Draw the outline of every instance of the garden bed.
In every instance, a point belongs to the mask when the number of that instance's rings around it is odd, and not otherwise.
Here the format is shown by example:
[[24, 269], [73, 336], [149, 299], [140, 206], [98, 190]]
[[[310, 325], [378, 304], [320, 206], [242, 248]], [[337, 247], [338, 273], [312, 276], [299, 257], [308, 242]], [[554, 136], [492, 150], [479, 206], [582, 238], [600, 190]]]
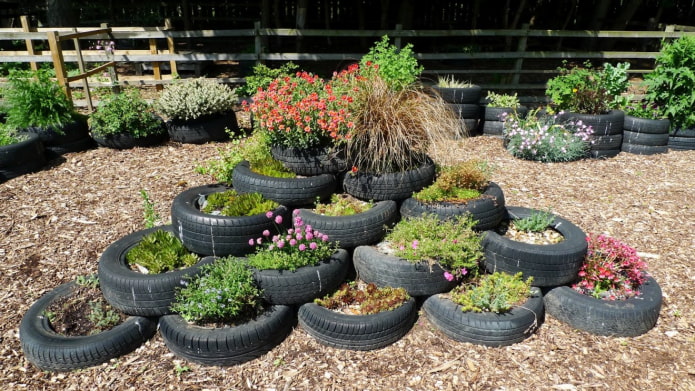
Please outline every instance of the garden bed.
[[111, 242], [143, 227], [143, 205], [138, 191], [145, 188], [163, 220], [168, 220], [171, 200], [184, 189], [209, 183], [211, 178], [194, 173], [194, 166], [216, 157], [219, 144], [193, 145], [171, 142], [152, 148], [121, 151], [102, 148], [66, 155], [49, 163], [45, 170], [0, 183], [0, 299], [0, 382], [7, 389], [79, 389], [88, 383], [99, 389], [149, 389], [169, 385], [170, 389], [443, 389], [536, 389], [541, 390], [632, 389], [695, 389], [695, 314], [691, 300], [695, 293], [692, 255], [695, 194], [693, 183], [694, 151], [673, 151], [662, 155], [644, 156], [622, 153], [613, 159], [546, 164], [516, 159], [504, 150], [499, 139], [479, 137], [448, 143], [446, 149], [451, 157], [483, 156], [496, 168], [492, 179], [504, 189], [508, 205], [552, 210], [588, 232], [607, 233], [636, 248], [647, 262], [665, 297], [657, 327], [637, 338], [600, 337], [573, 330], [549, 316], [532, 337], [518, 344], [498, 349], [455, 342], [436, 330], [423, 315], [405, 338], [381, 350], [363, 352], [338, 350], [321, 345], [297, 327], [283, 343], [259, 359], [229, 368], [204, 367], [175, 358], [158, 334], [138, 350], [102, 366], [67, 374], [44, 373], [29, 363], [21, 352], [18, 331], [21, 317], [35, 300], [55, 287], [80, 275], [96, 274], [98, 257]]

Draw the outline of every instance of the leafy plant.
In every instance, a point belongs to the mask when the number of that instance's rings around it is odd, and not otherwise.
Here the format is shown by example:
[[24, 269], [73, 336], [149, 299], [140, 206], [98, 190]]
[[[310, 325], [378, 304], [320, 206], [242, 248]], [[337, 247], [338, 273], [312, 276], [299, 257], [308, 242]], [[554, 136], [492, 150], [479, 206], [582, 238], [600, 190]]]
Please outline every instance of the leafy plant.
[[131, 265], [139, 265], [147, 269], [149, 273], [160, 273], [177, 269], [177, 268], [191, 266], [197, 263], [199, 259], [197, 255], [189, 252], [183, 245], [179, 239], [169, 232], [162, 230], [157, 230], [142, 237], [139, 243], [126, 253], [126, 260]]
[[20, 135], [15, 128], [10, 127], [3, 123], [4, 124], [0, 124], [0, 146], [4, 146], [14, 144], [24, 140], [24, 136]]
[[481, 193], [485, 190], [488, 185], [492, 170], [490, 166], [485, 161], [477, 160], [469, 160], [452, 166], [439, 167], [439, 172], [437, 178], [434, 183], [418, 192], [413, 194], [413, 198], [425, 203], [440, 202], [444, 201], [451, 202], [463, 202], [480, 197]]
[[261, 63], [254, 65], [252, 75], [246, 76], [245, 79], [245, 85], [237, 88], [237, 93], [242, 96], [252, 96], [260, 89], [264, 89], [268, 87], [273, 80], [282, 77], [292, 75], [300, 67], [292, 62], [288, 62], [277, 68], [271, 68]]
[[645, 75], [645, 82], [647, 89], [645, 98], [648, 102], [652, 102], [662, 108], [663, 112], [671, 121], [672, 129], [682, 129], [695, 127], [695, 36], [682, 36], [676, 40], [669, 42], [664, 41], [659, 54], [656, 59], [656, 65], [654, 71]]
[[638, 255], [635, 249], [616, 239], [603, 235], [589, 234], [587, 238], [588, 248], [584, 263], [579, 272], [579, 280], [572, 288], [583, 294], [606, 300], [621, 300], [640, 295], [639, 287], [647, 280], [647, 265]]
[[109, 95], [100, 103], [95, 112], [91, 114], [88, 121], [91, 132], [95, 135], [105, 137], [120, 134], [129, 134], [136, 138], [143, 138], [151, 135], [162, 134], [166, 132], [161, 119], [153, 113], [151, 106], [140, 96], [139, 91], [135, 89], [131, 89], [121, 93]]
[[204, 116], [229, 112], [233, 110], [233, 106], [237, 101], [237, 96], [234, 90], [225, 85], [211, 79], [198, 78], [196, 79], [183, 79], [177, 80], [166, 87], [155, 104], [156, 110], [170, 119], [187, 121]]
[[261, 306], [259, 296], [261, 292], [257, 286], [253, 277], [253, 273], [241, 259], [230, 257], [224, 257], [212, 264], [203, 266], [200, 274], [193, 278], [185, 281], [185, 287], [178, 291], [171, 309], [187, 321], [202, 324], [208, 322], [230, 322], [243, 317], [254, 315]]
[[154, 203], [150, 199], [148, 194], [146, 190], [142, 189], [140, 191], [141, 198], [143, 199], [143, 206], [144, 210], [143, 214], [144, 216], [145, 228], [151, 228], [161, 223], [161, 217], [154, 208]]
[[507, 140], [507, 149], [514, 157], [544, 162], [557, 162], [572, 161], [585, 157], [590, 147], [590, 137], [593, 133], [593, 129], [579, 121], [558, 122], [557, 116], [552, 116], [546, 113], [541, 113], [537, 109], [532, 111], [523, 119], [513, 115], [509, 116], [503, 114], [505, 136]]
[[386, 82], [390, 89], [396, 90], [400, 90], [414, 83], [425, 67], [419, 65], [412, 50], [413, 46], [410, 43], [400, 49], [389, 43], [389, 37], [385, 34], [380, 41], [375, 42], [367, 54], [363, 55], [360, 61], [360, 68], [365, 72], [375, 72]]
[[378, 287], [373, 283], [365, 284], [359, 284], [352, 280], [351, 282], [342, 284], [334, 293], [323, 298], [318, 298], [313, 301], [317, 304], [330, 310], [353, 309], [360, 315], [376, 314], [381, 312], [393, 310], [404, 304], [410, 297], [404, 288]]
[[220, 215], [227, 216], [252, 216], [258, 214], [264, 213], [269, 210], [273, 210], [279, 206], [277, 202], [265, 199], [260, 193], [250, 193], [240, 194], [234, 189], [228, 191], [211, 193], [205, 198], [205, 202], [201, 205], [200, 210], [205, 213], [219, 212]]
[[314, 210], [316, 213], [328, 216], [348, 216], [366, 212], [374, 206], [374, 202], [371, 201], [367, 202], [357, 199], [347, 194], [333, 194], [330, 199], [330, 203], [322, 203], [318, 199], [315, 205]]
[[506, 312], [516, 306], [523, 304], [530, 296], [533, 277], [530, 277], [524, 281], [522, 272], [512, 275], [500, 272], [496, 272], [492, 274], [481, 275], [476, 280], [458, 286], [451, 291], [451, 300], [455, 303], [461, 306], [462, 311], [502, 313]]
[[513, 220], [513, 224], [518, 230], [526, 232], [542, 232], [554, 223], [555, 217], [550, 211], [546, 211], [534, 210], [529, 216], [521, 219], [517, 219]]
[[658, 106], [652, 102], [643, 102], [640, 104], [636, 103], [627, 105], [624, 109], [625, 114], [635, 117], [647, 119], [663, 119], [668, 116], [663, 112], [663, 108]]
[[442, 88], [466, 88], [472, 86], [472, 83], [465, 81], [456, 80], [453, 76], [449, 75], [442, 77], [438, 77], [436, 86]]
[[489, 91], [486, 98], [488, 107], [509, 108], [516, 109], [521, 105], [518, 98], [517, 93], [512, 94], [498, 94], [492, 91]]
[[49, 72], [45, 70], [32, 71], [16, 70], [9, 71], [8, 84], [2, 92], [6, 107], [7, 117], [5, 123], [9, 128], [18, 129], [24, 129], [30, 127], [51, 127], [57, 134], [62, 134], [61, 127], [77, 118], [72, 102], [58, 83], [52, 79]]
[[[295, 209], [292, 227], [278, 234], [271, 237], [271, 233], [267, 230], [263, 232], [263, 236], [256, 239], [249, 239], [249, 245], [258, 247], [256, 252], [248, 256], [248, 261], [250, 266], [260, 270], [272, 269], [293, 271], [304, 266], [315, 265], [331, 256], [336, 250], [336, 245], [329, 242], [327, 235], [313, 229], [310, 225], [306, 225], [298, 215], [299, 211]], [[283, 220], [281, 215], [273, 216], [273, 212], [267, 212], [268, 218], [273, 218], [276, 224], [282, 224]]]
[[389, 232], [383, 240], [389, 243], [395, 250], [395, 255], [402, 258], [413, 262], [426, 261], [439, 264], [442, 268], [452, 271], [456, 274], [462, 276], [472, 272], [477, 272], [478, 262], [482, 256], [481, 238], [473, 229], [475, 222], [469, 215], [459, 216], [449, 220], [440, 220], [434, 215], [424, 215], [420, 217], [411, 217], [400, 220]]
[[100, 331], [108, 329], [116, 325], [120, 322], [120, 314], [109, 306], [106, 309], [101, 302], [89, 302], [90, 311], [88, 313], [88, 319], [94, 326], [97, 330], [92, 330], [94, 334], [101, 332]]
[[97, 275], [93, 275], [83, 276], [81, 275], [76, 277], [75, 282], [77, 285], [87, 287], [94, 289], [97, 289], [99, 286], [99, 282], [98, 277]]

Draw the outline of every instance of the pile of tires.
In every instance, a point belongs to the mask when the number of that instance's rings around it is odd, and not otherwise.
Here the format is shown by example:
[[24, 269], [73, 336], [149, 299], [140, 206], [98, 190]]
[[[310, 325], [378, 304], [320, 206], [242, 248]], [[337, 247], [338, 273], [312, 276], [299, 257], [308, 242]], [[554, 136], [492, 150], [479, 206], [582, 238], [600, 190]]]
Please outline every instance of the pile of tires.
[[621, 151], [633, 154], [648, 155], [664, 153], [668, 152], [669, 134], [670, 121], [666, 119], [653, 120], [626, 115], [623, 127], [623, 139], [621, 147]]
[[473, 135], [477, 134], [482, 111], [480, 103], [482, 90], [480, 86], [476, 85], [471, 85], [467, 87], [452, 88], [433, 87], [435, 91], [439, 93], [442, 98], [456, 114], [460, 120], [464, 134]]
[[674, 130], [672, 134], [669, 135], [668, 142], [668, 147], [669, 149], [678, 151], [683, 150], [695, 150], [695, 128], [688, 128], [684, 129], [678, 129]]

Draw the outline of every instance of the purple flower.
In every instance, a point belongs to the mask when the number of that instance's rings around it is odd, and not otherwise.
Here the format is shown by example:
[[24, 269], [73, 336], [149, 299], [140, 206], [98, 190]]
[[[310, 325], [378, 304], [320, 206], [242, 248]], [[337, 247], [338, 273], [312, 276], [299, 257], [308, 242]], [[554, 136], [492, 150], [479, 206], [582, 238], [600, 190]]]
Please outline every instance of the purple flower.
[[312, 241], [309, 245], [309, 246], [311, 250], [315, 250], [318, 246], [317, 243], [313, 242]]
[[281, 224], [283, 221], [283, 219], [281, 215], [277, 215], [275, 218], [275, 223], [277, 224]]
[[452, 274], [446, 271], [444, 273], [444, 278], [448, 281], [453, 281], [454, 277]]
[[262, 235], [266, 237], [270, 236], [270, 231], [268, 230], [264, 230], [262, 233]]
[[412, 244], [411, 245], [413, 249], [417, 249], [419, 244], [419, 241], [417, 240], [413, 240]]
[[305, 236], [305, 237], [307, 240], [311, 240], [315, 237], [314, 236], [312, 232], [307, 232]]
[[268, 211], [267, 213], [266, 211], [266, 217], [270, 219], [273, 217], [273, 213], [272, 211]]
[[250, 246], [254, 246], [255, 242], [253, 238], [250, 238], [248, 242]]
[[298, 242], [294, 239], [290, 239], [289, 242], [290, 246], [295, 246], [297, 243]]
[[277, 242], [277, 248], [281, 249], [282, 248], [283, 248], [285, 244], [284, 240], [281, 240]]
[[302, 243], [302, 245], [301, 243], [298, 247], [298, 248], [301, 252], [302, 251], [306, 250], [306, 245]]
[[295, 237], [298, 241], [303, 239], [303, 237], [301, 233], [297, 233], [295, 236]]
[[328, 235], [324, 234], [322, 234], [321, 239], [323, 242], [327, 242], [329, 238], [328, 239]]

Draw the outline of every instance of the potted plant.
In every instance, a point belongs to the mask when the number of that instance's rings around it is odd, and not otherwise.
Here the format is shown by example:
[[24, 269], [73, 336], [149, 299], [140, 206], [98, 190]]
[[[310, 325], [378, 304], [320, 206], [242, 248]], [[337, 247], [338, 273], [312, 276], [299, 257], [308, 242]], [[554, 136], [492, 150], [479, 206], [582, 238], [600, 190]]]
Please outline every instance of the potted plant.
[[109, 95], [99, 105], [96, 111], [90, 115], [88, 122], [92, 137], [101, 146], [117, 149], [127, 149], [135, 147], [145, 147], [159, 144], [165, 140], [167, 135], [162, 119], [154, 114], [151, 107], [140, 95], [138, 90], [132, 89], [121, 93]]
[[520, 342], [529, 337], [537, 329], [544, 318], [543, 297], [539, 288], [532, 287], [532, 278], [523, 279], [521, 273], [513, 275], [500, 272], [490, 274], [480, 275], [476, 278], [455, 288], [447, 294], [434, 295], [425, 300], [422, 308], [428, 319], [439, 329], [452, 339], [463, 342], [496, 347], [509, 345]]
[[580, 268], [583, 264], [587, 249], [586, 234], [578, 227], [569, 221], [548, 211], [508, 206], [506, 210], [506, 218], [499, 226], [484, 233], [482, 243], [485, 253], [483, 264], [488, 272], [502, 271], [511, 274], [522, 273], [524, 277], [533, 277], [534, 286], [543, 287], [553, 287], [570, 283], [576, 280]]
[[51, 158], [69, 152], [81, 151], [93, 147], [93, 140], [89, 137], [85, 116], [77, 113], [72, 102], [58, 83], [51, 78], [51, 74], [46, 70], [31, 71], [17, 70], [12, 70], [8, 77], [8, 85], [3, 90], [4, 103], [7, 116], [5, 122], [8, 128], [38, 135]]
[[669, 143], [669, 149], [695, 149], [695, 101], [692, 97], [692, 93], [695, 89], [695, 76], [692, 71], [695, 67], [695, 37], [689, 36], [683, 36], [675, 40], [663, 42], [661, 49], [656, 58], [654, 71], [645, 75], [645, 83], [647, 88], [646, 97], [647, 101], [652, 102], [661, 107], [671, 123]]
[[437, 82], [432, 88], [438, 93], [460, 120], [463, 126], [463, 135], [471, 135], [478, 129], [481, 112], [480, 102], [482, 90], [480, 86], [464, 81], [459, 81], [451, 75], [437, 78]]
[[470, 216], [459, 216], [443, 221], [432, 215], [425, 215], [415, 218], [409, 217], [399, 221], [380, 243], [374, 246], [358, 246], [353, 252], [353, 263], [358, 275], [363, 281], [381, 286], [403, 287], [411, 296], [426, 296], [450, 290], [455, 286], [457, 279], [477, 270], [478, 262], [482, 256], [481, 238], [472, 228], [474, 223]]
[[231, 257], [218, 259], [214, 264], [206, 266], [201, 274], [185, 281], [185, 286], [177, 292], [175, 300], [172, 305], [173, 314], [162, 316], [159, 321], [160, 334], [171, 351], [184, 359], [204, 365], [222, 366], [239, 364], [261, 356], [280, 343], [291, 332], [295, 317], [291, 307], [282, 305], [266, 305], [260, 297], [261, 292], [254, 280], [253, 273], [242, 259]]
[[223, 84], [211, 79], [198, 78], [178, 80], [167, 86], [155, 103], [155, 109], [167, 119], [166, 123], [170, 138], [175, 141], [186, 143], [200, 144], [211, 141], [223, 141], [228, 139], [227, 129], [232, 132], [236, 132], [239, 128], [233, 108], [237, 101], [237, 96], [234, 90]]
[[126, 316], [110, 307], [104, 300], [99, 289], [99, 279], [95, 276], [78, 276], [75, 280], [62, 284], [45, 294], [30, 306], [22, 318], [19, 328], [20, 344], [27, 360], [42, 370], [65, 372], [98, 365], [133, 351], [155, 334], [157, 323], [154, 319], [140, 316]]
[[593, 68], [588, 60], [583, 66], [576, 66], [568, 67], [566, 62], [557, 70], [561, 73], [548, 81], [546, 92], [554, 109], [562, 112], [559, 118], [562, 120], [569, 119], [575, 122], [580, 121], [593, 129], [591, 140], [590, 156], [596, 158], [615, 156], [620, 152], [624, 115], [618, 108], [624, 106], [627, 97], [622, 95], [627, 89], [629, 85], [628, 76], [629, 63], [619, 63], [614, 66], [609, 63], [604, 63], [602, 68]]
[[505, 199], [502, 189], [495, 183], [490, 181], [492, 170], [486, 161], [476, 160], [469, 160], [450, 166], [438, 166], [438, 176], [433, 184], [417, 192], [402, 202], [400, 209], [401, 215], [405, 217], [413, 217], [425, 214], [433, 214], [442, 219], [448, 219], [459, 215], [470, 214], [475, 222], [474, 229], [481, 231], [496, 227], [502, 220], [504, 216]]
[[302, 305], [299, 309], [298, 316], [300, 326], [310, 335], [324, 345], [343, 349], [360, 350], [370, 350], [382, 348], [396, 342], [408, 332], [416, 319], [417, 313], [415, 301], [403, 288], [379, 287], [372, 283], [368, 284], [360, 281], [352, 281], [344, 284], [332, 294]]
[[526, 107], [521, 105], [516, 93], [512, 94], [498, 94], [492, 91], [488, 91], [486, 98], [486, 103], [484, 111], [482, 127], [484, 135], [503, 137], [504, 133], [504, 127], [503, 114], [506, 113], [507, 115], [514, 114], [523, 118], [529, 110]]
[[[505, 117], [505, 142], [506, 148], [513, 156], [524, 159], [545, 162], [563, 162], [576, 160], [588, 156], [592, 143], [593, 128], [580, 120], [567, 119], [563, 120], [558, 117], [536, 109], [531, 111], [524, 119], [514, 116]], [[622, 135], [615, 141], [618, 148], [622, 140]]]
[[[254, 277], [263, 291], [262, 297], [271, 304], [295, 305], [305, 303], [332, 292], [343, 282], [349, 267], [349, 254], [345, 249], [337, 249], [336, 244], [330, 243], [327, 235], [304, 223], [296, 209], [293, 214], [291, 227], [276, 234], [266, 231], [256, 239], [250, 239], [248, 245], [256, 248], [256, 252], [247, 256], [248, 264], [254, 271]], [[269, 212], [267, 217], [279, 225], [283, 223], [284, 218]]]
[[652, 102], [641, 102], [627, 105], [624, 109], [625, 115], [623, 130], [623, 141], [621, 147], [622, 151], [635, 154], [649, 155], [668, 152], [668, 146], [670, 122], [662, 109]]
[[45, 147], [39, 135], [29, 133], [19, 134], [15, 129], [4, 124], [0, 124], [0, 183], [24, 174], [40, 170], [46, 164]]

